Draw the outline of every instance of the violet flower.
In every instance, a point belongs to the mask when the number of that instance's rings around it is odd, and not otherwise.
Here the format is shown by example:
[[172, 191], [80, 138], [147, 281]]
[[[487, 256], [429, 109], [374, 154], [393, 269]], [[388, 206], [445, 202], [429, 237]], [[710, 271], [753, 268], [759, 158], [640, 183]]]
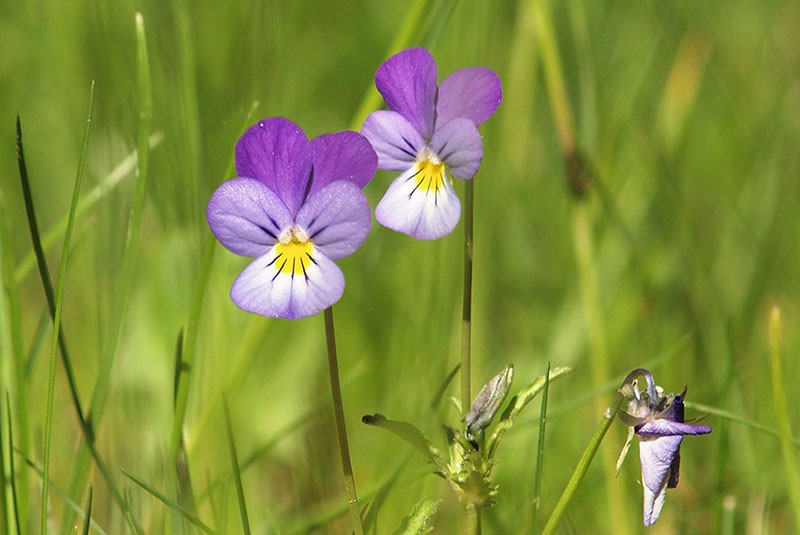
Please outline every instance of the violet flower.
[[494, 113], [502, 100], [501, 82], [493, 70], [482, 67], [465, 68], [453, 72], [437, 88], [437, 66], [430, 52], [423, 48], [412, 48], [391, 57], [380, 66], [375, 75], [375, 85], [388, 105], [389, 111], [377, 111], [368, 116], [361, 131], [370, 140], [378, 155], [380, 169], [403, 171], [392, 183], [375, 210], [376, 219], [384, 226], [420, 239], [437, 239], [452, 232], [460, 217], [461, 206], [446, 172], [445, 166], [456, 179], [470, 179], [477, 173], [482, 157], [482, 141], [477, 127]]
[[225, 247], [238, 255], [256, 257], [234, 281], [230, 295], [234, 303], [242, 309], [269, 317], [296, 319], [316, 314], [339, 300], [343, 293], [345, 283], [343, 273], [333, 261], [351, 254], [365, 241], [371, 226], [370, 209], [362, 190], [372, 177], [377, 165], [377, 156], [367, 140], [358, 133], [348, 131], [320, 136], [310, 141], [298, 126], [285, 118], [269, 118], [261, 121], [246, 131], [237, 143], [235, 150], [236, 178], [226, 181], [213, 194], [207, 206], [207, 218], [212, 232]]
[[[667, 488], [676, 488], [679, 480], [680, 456], [680, 446], [685, 435], [699, 435], [711, 433], [711, 426], [684, 423], [684, 403], [686, 388], [678, 395], [664, 395], [663, 390], [656, 385], [651, 373], [644, 369], [637, 369], [630, 373], [623, 384], [621, 392], [628, 397], [627, 409], [620, 411], [620, 417], [626, 424], [631, 426], [640, 439], [639, 446], [644, 496], [643, 505], [643, 520], [645, 526], [651, 526], [658, 520], [666, 495]], [[646, 379], [646, 390], [639, 392], [635, 377], [640, 376]]]

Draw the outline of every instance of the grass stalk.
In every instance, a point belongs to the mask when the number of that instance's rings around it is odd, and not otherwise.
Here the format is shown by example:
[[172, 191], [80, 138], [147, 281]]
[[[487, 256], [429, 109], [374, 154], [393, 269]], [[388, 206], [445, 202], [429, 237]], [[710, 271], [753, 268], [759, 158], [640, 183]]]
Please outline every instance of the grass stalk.
[[247, 510], [239, 463], [233, 432], [229, 409], [226, 398], [223, 400], [227, 437], [228, 441], [233, 473], [242, 525], [244, 535], [250, 535], [251, 531]]
[[[550, 535], [554, 532], [576, 492], [590, 465], [623, 400], [622, 395], [617, 394], [611, 405], [607, 408], [599, 425], [577, 465], [543, 530], [541, 535]], [[620, 521], [618, 517], [613, 517], [615, 522]], [[627, 531], [619, 531], [619, 533], [627, 533]]]
[[772, 308], [769, 321], [769, 334], [770, 360], [772, 376], [772, 388], [777, 427], [781, 438], [781, 450], [787, 478], [787, 486], [794, 517], [796, 529], [800, 530], [800, 474], [798, 470], [794, 449], [792, 445], [790, 419], [784, 383], [784, 376], [781, 353], [782, 339], [782, 325], [780, 308], [776, 307]]
[[548, 398], [549, 394], [550, 372], [551, 367], [548, 361], [545, 377], [545, 381], [542, 396], [538, 432], [538, 436], [537, 457], [534, 480], [534, 490], [532, 526], [535, 533], [538, 514], [541, 504], [541, 488], [543, 476], [545, 435], [546, 427]]
[[364, 533], [357, 496], [356, 488], [350, 456], [339, 376], [333, 312], [332, 306], [324, 310], [324, 317], [330, 382], [335, 422], [336, 426], [338, 443], [342, 465], [345, 489], [348, 499], [349, 508], [355, 534], [360, 535]]
[[51, 439], [53, 419], [53, 406], [54, 402], [56, 362], [59, 346], [59, 339], [64, 292], [70, 255], [71, 239], [82, 181], [93, 115], [94, 96], [95, 84], [92, 80], [89, 97], [89, 108], [86, 129], [84, 135], [72, 197], [62, 251], [58, 279], [56, 288], [55, 311], [53, 318], [53, 337], [51, 347], [47, 388], [47, 397], [44, 422], [45, 426], [42, 491], [40, 525], [41, 534], [47, 533], [48, 499]]

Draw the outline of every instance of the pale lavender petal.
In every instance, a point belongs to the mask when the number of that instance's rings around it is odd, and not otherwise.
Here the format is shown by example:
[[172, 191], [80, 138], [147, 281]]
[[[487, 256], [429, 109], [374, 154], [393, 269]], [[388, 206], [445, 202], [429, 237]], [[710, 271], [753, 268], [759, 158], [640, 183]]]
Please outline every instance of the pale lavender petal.
[[370, 142], [378, 156], [378, 165], [379, 169], [399, 171], [408, 169], [425, 146], [425, 142], [418, 132], [411, 123], [397, 112], [381, 110], [370, 114], [365, 121], [361, 132]]
[[681, 443], [683, 439], [683, 435], [663, 436], [646, 435], [640, 437], [640, 458], [642, 473], [642, 482], [644, 489], [643, 518], [646, 526], [652, 525], [658, 518], [663, 504], [673, 459], [677, 455]]
[[329, 258], [334, 260], [352, 254], [367, 238], [371, 225], [371, 211], [363, 191], [355, 184], [345, 181], [335, 181], [310, 196], [298, 214], [296, 223], [303, 228], [311, 241]]
[[383, 226], [419, 239], [429, 240], [441, 238], [454, 230], [460, 218], [460, 203], [448, 178], [442, 174], [439, 188], [430, 188], [430, 177], [426, 178], [421, 177], [420, 163], [415, 165], [394, 180], [376, 208], [375, 217]]
[[351, 131], [323, 135], [314, 139], [310, 142], [313, 167], [313, 180], [309, 195], [313, 194], [332, 182], [338, 180], [347, 180], [362, 188], [367, 184], [374, 175], [378, 162], [377, 156], [369, 141], [359, 133]]
[[429, 51], [423, 48], [411, 48], [403, 51], [387, 59], [378, 69], [375, 76], [375, 83], [378, 90], [383, 96], [390, 110], [398, 112], [410, 122], [424, 138], [429, 138], [433, 131], [435, 103], [437, 87], [437, 69], [435, 61]]
[[275, 243], [282, 230], [292, 223], [292, 217], [285, 205], [277, 195], [261, 182], [250, 178], [237, 178], [225, 182], [213, 193], [206, 210], [207, 220], [212, 231], [222, 245], [238, 255], [254, 257], [262, 255]]
[[437, 124], [443, 124], [453, 119], [461, 117], [471, 120], [475, 125], [479, 125], [491, 116], [498, 108], [502, 100], [502, 89], [500, 79], [493, 70], [483, 67], [471, 67], [458, 70], [449, 75], [439, 87], [437, 106]]
[[470, 179], [478, 172], [482, 158], [482, 142], [481, 137], [474, 123], [468, 119], [458, 118], [444, 124], [436, 130], [431, 140], [431, 145], [438, 158], [446, 163], [455, 178]]
[[636, 426], [636, 433], [640, 435], [654, 435], [659, 436], [682, 435], [698, 435], [711, 433], [711, 427], [703, 425], [680, 423], [665, 419], [658, 419]]
[[311, 170], [311, 154], [308, 141], [302, 130], [294, 123], [284, 118], [277, 117], [261, 120], [245, 132], [237, 143], [235, 151], [236, 172], [239, 177], [255, 178], [266, 185], [282, 199], [292, 214], [296, 214], [302, 204]]
[[316, 248], [313, 253], [313, 260], [303, 266], [303, 271], [298, 273], [294, 270], [282, 268], [281, 259], [276, 251], [280, 246], [276, 245], [266, 254], [254, 260], [239, 276], [233, 284], [231, 291], [231, 297], [235, 304], [244, 310], [269, 317], [278, 317], [286, 319], [297, 319], [313, 315], [334, 304], [342, 296], [345, 283], [341, 269]]

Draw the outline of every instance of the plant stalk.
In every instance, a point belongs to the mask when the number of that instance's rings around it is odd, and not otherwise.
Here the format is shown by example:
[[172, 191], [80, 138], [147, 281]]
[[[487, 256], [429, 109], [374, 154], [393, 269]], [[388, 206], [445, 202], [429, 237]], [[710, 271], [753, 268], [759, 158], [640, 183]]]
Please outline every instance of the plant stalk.
[[462, 410], [465, 415], [469, 411], [472, 399], [471, 392], [471, 325], [472, 303], [473, 255], [473, 236], [474, 204], [473, 200], [474, 194], [474, 180], [467, 180], [465, 186], [464, 217], [464, 275], [463, 279], [464, 285], [462, 315], [462, 336], [461, 369], [460, 373], [461, 381], [461, 396]]
[[356, 488], [350, 456], [341, 392], [335, 336], [333, 307], [325, 308], [324, 315], [330, 382], [335, 422], [344, 478], [344, 484], [347, 495], [355, 535], [364, 535], [358, 502]]

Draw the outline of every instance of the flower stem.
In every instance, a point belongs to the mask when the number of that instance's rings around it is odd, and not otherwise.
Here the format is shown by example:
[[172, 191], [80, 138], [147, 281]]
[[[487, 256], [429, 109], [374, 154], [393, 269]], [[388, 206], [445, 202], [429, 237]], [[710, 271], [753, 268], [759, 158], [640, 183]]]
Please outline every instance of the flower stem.
[[330, 380], [335, 422], [344, 478], [344, 484], [348, 499], [355, 535], [363, 535], [363, 529], [350, 456], [342, 399], [340, 384], [334, 326], [333, 309], [330, 307], [324, 310], [324, 315]]
[[461, 396], [462, 408], [464, 415], [469, 411], [471, 402], [471, 327], [472, 293], [473, 255], [473, 202], [474, 180], [466, 180], [465, 191], [464, 213], [465, 217], [464, 232], [464, 283], [462, 317], [462, 340], [461, 363]]
[[470, 504], [466, 506], [467, 535], [481, 535], [481, 507], [475, 504]]
[[548, 535], [554, 532], [569, 503], [576, 492], [592, 461], [623, 400], [622, 395], [617, 394], [614, 401], [606, 410], [600, 424], [578, 463], [573, 473], [541, 534]]

